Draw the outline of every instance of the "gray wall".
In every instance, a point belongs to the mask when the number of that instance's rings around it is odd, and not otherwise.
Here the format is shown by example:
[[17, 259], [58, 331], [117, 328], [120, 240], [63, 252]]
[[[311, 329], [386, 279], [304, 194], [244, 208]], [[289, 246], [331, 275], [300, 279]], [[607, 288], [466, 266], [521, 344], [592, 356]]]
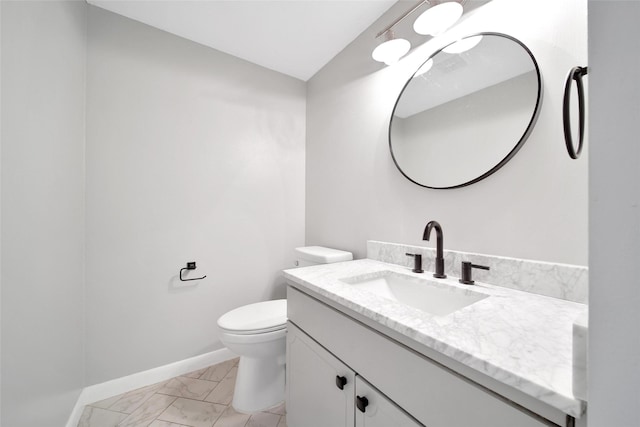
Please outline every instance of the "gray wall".
[[[1, 238], [2, 222], [2, 197], [1, 193], [2, 163], [1, 153], [2, 149], [2, 101], [2, 50], [2, 7], [0, 3], [0, 236]], [[0, 426], [2, 423], [2, 386], [1, 388], [2, 380], [2, 341], [1, 337], [2, 327], [2, 301], [1, 297], [2, 283], [2, 276], [1, 272], [2, 260], [2, 240], [0, 237]]]
[[1, 237], [2, 223], [2, 197], [1, 193], [2, 175], [2, 159], [1, 155], [2, 147], [2, 73], [2, 31], [2, 7], [0, 3], [0, 426], [2, 423], [2, 385], [2, 341], [1, 337], [2, 327], [2, 301], [1, 297], [2, 291], [2, 276], [1, 272], [2, 260], [2, 241]]
[[64, 424], [83, 386], [83, 338], [84, 158], [84, 119], [86, 47], [86, 5], [82, 2], [20, 2], [2, 1], [2, 10], [2, 116], [1, 211], [2, 353], [2, 425], [9, 427], [58, 426]]
[[[304, 193], [305, 83], [283, 75], [91, 6], [89, 6], [89, 25], [87, 103], [87, 203], [86, 348], [87, 384], [97, 383], [222, 348], [216, 328], [216, 319], [231, 308], [265, 299], [285, 296], [280, 270], [292, 265], [292, 248], [304, 244]], [[187, 261], [196, 261], [199, 267], [190, 277], [205, 273], [208, 278], [185, 286], [176, 276]]]
[[638, 142], [638, 120], [640, 116], [640, 86], [636, 72], [640, 67], [640, 3], [624, 1], [589, 1], [589, 73], [587, 79], [590, 87], [589, 108], [589, 125], [591, 160], [589, 167], [590, 191], [590, 241], [589, 264], [590, 268], [589, 371], [589, 427], [640, 426], [640, 334], [637, 329], [640, 324], [640, 283], [640, 216], [638, 209], [640, 202], [640, 146]]
[[[587, 161], [574, 162], [567, 156], [562, 138], [561, 111], [562, 88], [567, 71], [576, 64], [585, 63], [587, 51], [586, 0], [556, 1], [552, 0], [534, 1], [493, 0], [475, 11], [447, 33], [420, 46], [396, 65], [388, 67], [376, 63], [370, 58], [375, 34], [404, 12], [410, 3], [402, 2], [394, 7], [343, 51], [308, 82], [307, 125], [306, 242], [351, 250], [359, 257], [365, 257], [365, 241], [369, 239], [432, 246], [420, 239], [425, 225], [431, 219], [439, 220], [445, 230], [445, 247], [456, 250], [585, 265], [587, 260]], [[454, 190], [431, 190], [420, 187], [405, 179], [396, 168], [389, 154], [387, 136], [389, 118], [397, 96], [408, 78], [432, 52], [459, 37], [481, 31], [493, 31], [507, 33], [519, 39], [529, 47], [539, 62], [545, 87], [541, 114], [531, 136], [519, 153], [502, 169], [487, 179], [471, 186]]]

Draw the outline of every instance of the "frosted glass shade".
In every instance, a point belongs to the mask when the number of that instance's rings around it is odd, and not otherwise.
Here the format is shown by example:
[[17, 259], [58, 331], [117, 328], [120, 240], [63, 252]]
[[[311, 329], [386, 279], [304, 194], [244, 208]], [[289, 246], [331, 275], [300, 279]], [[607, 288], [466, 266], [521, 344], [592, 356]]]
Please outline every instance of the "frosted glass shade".
[[435, 36], [445, 31], [458, 21], [458, 19], [462, 16], [463, 8], [461, 4], [456, 2], [447, 2], [429, 8], [418, 17], [414, 23], [414, 29], [418, 34]]
[[431, 69], [433, 65], [433, 59], [429, 59], [417, 70], [414, 76], [415, 77], [419, 76], [425, 73]]
[[372, 58], [379, 62], [383, 62], [388, 65], [390, 65], [396, 62], [409, 51], [411, 45], [407, 40], [399, 38], [386, 41], [376, 47], [372, 53]]
[[483, 37], [481, 34], [477, 36], [464, 38], [442, 49], [445, 52], [451, 54], [458, 54], [469, 50], [479, 44]]

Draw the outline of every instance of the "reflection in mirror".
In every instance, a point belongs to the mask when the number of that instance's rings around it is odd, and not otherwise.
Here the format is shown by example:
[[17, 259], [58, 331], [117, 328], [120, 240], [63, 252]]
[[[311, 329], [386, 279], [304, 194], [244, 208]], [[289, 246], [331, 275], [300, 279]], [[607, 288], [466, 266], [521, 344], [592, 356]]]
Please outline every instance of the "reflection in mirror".
[[389, 133], [391, 153], [397, 166], [406, 177], [417, 184], [431, 188], [453, 188], [468, 185], [487, 177], [506, 163], [521, 147], [535, 122], [541, 99], [541, 80], [537, 63], [528, 49], [519, 41], [509, 36], [495, 33], [484, 33], [460, 40], [437, 52], [422, 65], [408, 82], [399, 97], [392, 115]]

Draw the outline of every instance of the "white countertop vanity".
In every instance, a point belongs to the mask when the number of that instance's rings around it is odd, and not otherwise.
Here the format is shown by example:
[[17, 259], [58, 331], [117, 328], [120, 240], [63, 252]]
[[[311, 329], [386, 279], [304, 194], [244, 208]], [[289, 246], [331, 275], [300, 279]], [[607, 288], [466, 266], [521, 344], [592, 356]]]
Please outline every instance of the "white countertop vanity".
[[[498, 427], [569, 426], [584, 424], [586, 403], [573, 395], [574, 353], [572, 336], [574, 321], [588, 312], [585, 304], [478, 282], [474, 285], [461, 285], [456, 277], [435, 280], [429, 272], [413, 273], [410, 268], [369, 259], [287, 270], [283, 272], [289, 284], [288, 388], [288, 422], [291, 427], [359, 425], [424, 425], [429, 427], [484, 426]], [[328, 417], [334, 409], [344, 424]], [[362, 396], [370, 402], [360, 411]], [[307, 420], [314, 418], [321, 420], [314, 424]], [[397, 411], [399, 418], [392, 418]]]

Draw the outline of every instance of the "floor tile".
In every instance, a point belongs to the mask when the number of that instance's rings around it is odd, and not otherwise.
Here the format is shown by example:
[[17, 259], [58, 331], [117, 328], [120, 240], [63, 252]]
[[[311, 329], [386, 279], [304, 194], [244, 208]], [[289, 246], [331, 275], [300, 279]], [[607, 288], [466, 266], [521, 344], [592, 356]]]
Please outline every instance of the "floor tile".
[[196, 427], [212, 427], [214, 423], [220, 416], [226, 408], [225, 406], [212, 403], [182, 398], [177, 398], [158, 418], [158, 420], [171, 422]]
[[[149, 427], [186, 427], [183, 424], [178, 424], [164, 421], [156, 420], [149, 425]], [[186, 426], [187, 427], [189, 427], [190, 426]]]
[[228, 406], [214, 425], [214, 427], [244, 427], [249, 419], [251, 415], [237, 412], [230, 406]]
[[208, 402], [219, 403], [219, 404], [228, 405], [232, 402], [235, 384], [235, 378], [231, 377], [225, 377], [206, 397], [204, 400]]
[[237, 377], [238, 367], [237, 365], [233, 367], [225, 377], [226, 378], [231, 378], [235, 380]]
[[117, 426], [119, 422], [126, 418], [128, 414], [124, 414], [95, 407], [86, 406], [77, 427], [113, 427]]
[[280, 415], [284, 415], [285, 413], [285, 404], [283, 401], [282, 403], [272, 408], [270, 408], [262, 412], [267, 412]]
[[265, 412], [253, 413], [245, 427], [277, 427], [280, 420], [281, 416]]
[[176, 399], [176, 397], [159, 394], [154, 394], [137, 409], [120, 423], [117, 427], [138, 427], [147, 426], [152, 422], [172, 404]]
[[130, 414], [137, 410], [140, 406], [158, 391], [164, 384], [163, 382], [134, 390], [125, 394], [117, 401], [112, 404], [108, 409], [129, 414]]
[[238, 362], [238, 358], [232, 359], [210, 367], [205, 371], [205, 373], [199, 378], [204, 380], [217, 381], [217, 382], [221, 381]]
[[205, 368], [191, 372], [187, 374], [181, 375], [182, 376], [188, 377], [191, 378], [200, 378], [200, 376], [206, 372], [208, 368]]
[[203, 400], [211, 391], [215, 389], [218, 384], [217, 382], [203, 380], [185, 377], [176, 377], [167, 382], [164, 386], [159, 389], [158, 393], [170, 395], [178, 397], [182, 397], [199, 400]]
[[89, 404], [89, 406], [107, 409], [122, 397], [124, 396], [124, 394], [120, 394], [106, 399]]
[[[238, 358], [211, 367], [192, 372], [165, 382], [145, 387], [93, 403], [85, 407], [78, 427], [264, 427], [286, 427], [286, 409], [283, 403], [260, 413], [252, 414], [237, 413], [230, 405], [232, 399], [238, 368]], [[218, 381], [205, 380], [204, 377], [218, 379]]]

